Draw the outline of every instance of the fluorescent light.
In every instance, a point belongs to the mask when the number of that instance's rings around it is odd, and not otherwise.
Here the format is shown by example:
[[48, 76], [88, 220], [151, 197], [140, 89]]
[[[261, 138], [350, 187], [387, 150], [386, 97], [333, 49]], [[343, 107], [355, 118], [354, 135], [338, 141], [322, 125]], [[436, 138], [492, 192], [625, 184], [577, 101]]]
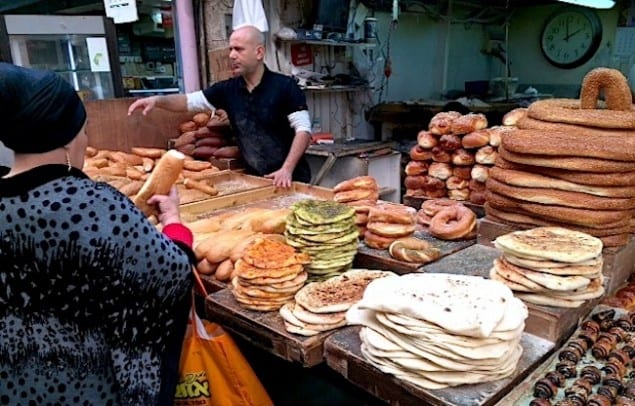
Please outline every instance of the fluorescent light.
[[602, 9], [610, 9], [615, 5], [615, 1], [611, 0], [558, 0], [558, 1], [571, 4], [588, 7]]

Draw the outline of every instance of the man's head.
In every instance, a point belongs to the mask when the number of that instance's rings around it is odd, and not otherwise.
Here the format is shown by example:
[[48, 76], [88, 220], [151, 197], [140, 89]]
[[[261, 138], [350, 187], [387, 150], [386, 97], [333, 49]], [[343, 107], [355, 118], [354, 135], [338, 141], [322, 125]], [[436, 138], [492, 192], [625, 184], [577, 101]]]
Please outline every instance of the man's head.
[[257, 71], [263, 64], [265, 53], [265, 42], [263, 33], [253, 26], [244, 26], [235, 30], [230, 37], [230, 59], [232, 71], [235, 76], [247, 76]]

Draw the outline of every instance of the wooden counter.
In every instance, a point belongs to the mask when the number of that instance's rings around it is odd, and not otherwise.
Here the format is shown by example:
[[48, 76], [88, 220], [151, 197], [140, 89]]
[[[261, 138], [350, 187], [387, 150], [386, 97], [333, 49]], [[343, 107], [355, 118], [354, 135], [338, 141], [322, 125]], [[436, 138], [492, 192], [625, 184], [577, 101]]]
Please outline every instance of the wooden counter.
[[519, 382], [523, 380], [533, 369], [547, 358], [555, 348], [552, 342], [533, 335], [524, 333], [521, 340], [523, 348], [523, 353], [513, 376], [497, 381], [473, 385], [465, 385], [437, 390], [427, 390], [384, 373], [366, 361], [360, 350], [361, 342], [359, 336], [360, 327], [356, 326], [342, 329], [330, 335], [324, 343], [325, 357], [327, 365], [342, 375], [351, 382], [375, 396], [393, 405], [405, 406], [410, 405], [452, 405], [457, 406], [492, 405], [498, 401]]

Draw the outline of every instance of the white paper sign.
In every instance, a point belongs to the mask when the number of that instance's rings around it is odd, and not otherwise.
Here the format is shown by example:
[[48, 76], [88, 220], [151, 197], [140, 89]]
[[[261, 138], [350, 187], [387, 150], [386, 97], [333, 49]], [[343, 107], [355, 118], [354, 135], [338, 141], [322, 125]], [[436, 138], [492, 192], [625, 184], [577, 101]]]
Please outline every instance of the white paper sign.
[[108, 50], [106, 40], [104, 37], [87, 37], [86, 40], [88, 51], [90, 61], [91, 71], [96, 72], [109, 72], [110, 70]]
[[115, 24], [122, 23], [126, 23], [133, 22], [138, 20], [138, 15], [137, 11], [136, 0], [103, 0], [106, 13], [106, 16], [112, 18]]

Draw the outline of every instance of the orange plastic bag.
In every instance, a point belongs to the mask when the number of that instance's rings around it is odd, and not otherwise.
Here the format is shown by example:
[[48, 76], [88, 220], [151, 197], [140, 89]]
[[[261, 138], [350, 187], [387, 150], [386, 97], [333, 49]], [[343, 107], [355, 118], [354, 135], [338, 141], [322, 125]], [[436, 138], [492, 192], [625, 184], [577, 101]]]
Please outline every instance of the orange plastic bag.
[[179, 369], [179, 381], [176, 389], [174, 404], [179, 406], [192, 405], [225, 406], [245, 405], [264, 406], [273, 404], [267, 393], [251, 367], [240, 351], [233, 339], [217, 324], [205, 320], [201, 320], [193, 309], [190, 318], [190, 324], [184, 340]]

